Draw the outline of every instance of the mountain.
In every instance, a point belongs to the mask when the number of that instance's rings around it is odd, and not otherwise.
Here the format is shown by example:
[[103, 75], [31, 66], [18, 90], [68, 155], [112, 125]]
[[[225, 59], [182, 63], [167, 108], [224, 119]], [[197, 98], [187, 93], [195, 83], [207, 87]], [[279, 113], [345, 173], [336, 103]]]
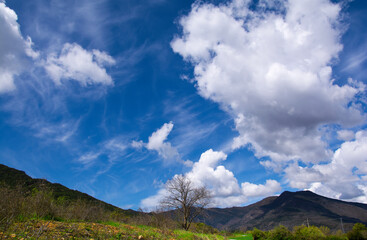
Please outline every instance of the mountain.
[[56, 183], [52, 183], [44, 179], [36, 179], [32, 178], [22, 171], [0, 164], [0, 186], [3, 185], [9, 186], [13, 188], [21, 188], [27, 191], [24, 192], [30, 192], [34, 189], [50, 191], [55, 199], [60, 199], [61, 197], [64, 201], [73, 202], [79, 200], [91, 205], [97, 205], [108, 211], [115, 211], [129, 215], [134, 215], [136, 212], [132, 210], [124, 210], [112, 205], [97, 199], [85, 193], [75, 190], [70, 189], [60, 184]]
[[241, 207], [223, 208], [214, 208], [206, 209], [204, 213], [199, 220], [218, 229], [233, 230], [239, 229], [244, 230], [251, 229], [255, 227], [262, 230], [269, 230], [281, 224], [289, 228], [299, 225], [305, 225], [326, 226], [333, 230], [343, 229], [346, 231], [350, 230], [354, 224], [358, 222], [367, 224], [367, 204], [342, 201], [321, 196], [309, 191], [290, 192], [286, 191], [277, 197], [269, 197], [249, 206]]

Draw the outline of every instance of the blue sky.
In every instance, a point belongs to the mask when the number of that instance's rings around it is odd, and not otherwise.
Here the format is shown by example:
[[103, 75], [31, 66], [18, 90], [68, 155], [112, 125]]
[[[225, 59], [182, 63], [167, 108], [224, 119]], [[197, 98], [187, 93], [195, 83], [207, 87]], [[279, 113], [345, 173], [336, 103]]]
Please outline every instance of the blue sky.
[[207, 1], [129, 0], [33, 1], [9, 0], [0, 3], [0, 163], [23, 170], [32, 177], [47, 179], [84, 192], [119, 207], [152, 210], [164, 194], [164, 183], [177, 174], [186, 174], [197, 186], [206, 185], [213, 193], [213, 207], [241, 206], [285, 190], [301, 190], [308, 189], [325, 196], [352, 201], [367, 202], [367, 133], [366, 129], [367, 5], [364, 0], [342, 1], [314, 0], [310, 1], [250, 0]]

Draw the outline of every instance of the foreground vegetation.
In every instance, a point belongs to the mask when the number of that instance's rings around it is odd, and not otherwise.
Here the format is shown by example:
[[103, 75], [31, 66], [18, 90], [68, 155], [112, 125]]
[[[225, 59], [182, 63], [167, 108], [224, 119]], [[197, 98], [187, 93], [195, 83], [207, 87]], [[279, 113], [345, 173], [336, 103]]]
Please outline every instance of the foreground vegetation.
[[326, 228], [300, 226], [291, 231], [284, 227], [280, 226], [270, 231], [265, 232], [255, 229], [246, 233], [233, 233], [219, 232], [213, 234], [195, 231], [189, 231], [176, 229], [158, 228], [142, 225], [133, 225], [124, 223], [112, 222], [103, 222], [99, 223], [74, 221], [69, 222], [50, 220], [31, 219], [24, 221], [15, 222], [4, 232], [0, 232], [0, 239], [164, 239], [187, 239], [223, 240], [226, 239], [249, 240], [256, 239], [277, 240], [322, 240], [324, 239], [337, 240], [341, 239], [346, 240], [362, 240], [367, 239], [367, 228], [362, 224], [356, 224], [353, 230], [347, 234], [339, 233], [330, 234]]
[[[30, 189], [21, 185], [17, 185], [16, 187], [0, 184], [0, 239], [228, 239], [229, 234], [224, 232], [220, 232], [216, 229], [201, 223], [195, 223], [190, 227], [191, 232], [180, 229], [180, 224], [164, 214], [120, 211], [113, 209], [107, 208], [103, 205], [82, 199], [74, 200], [64, 196], [57, 197], [50, 189], [42, 185]], [[235, 237], [238, 235], [230, 235]]]
[[243, 233], [232, 233], [221, 231], [201, 223], [193, 223], [188, 231], [182, 230], [179, 222], [172, 220], [171, 216], [167, 216], [161, 213], [143, 213], [119, 210], [91, 201], [80, 199], [71, 199], [67, 196], [57, 196], [49, 189], [41, 185], [31, 188], [18, 185], [16, 187], [0, 184], [0, 239], [189, 239], [227, 239], [258, 240], [306, 240], [310, 239], [357, 240], [367, 239], [367, 227], [359, 223], [355, 224], [351, 232], [345, 233], [340, 231], [332, 233], [327, 227], [314, 227], [298, 226], [291, 231], [283, 226], [279, 226], [270, 231], [263, 231], [256, 229]]
[[215, 234], [194, 233], [183, 230], [161, 229], [148, 226], [138, 225], [132, 225], [123, 223], [111, 222], [102, 223], [80, 222], [64, 222], [49, 220], [36, 220], [34, 219], [13, 224], [6, 233], [0, 233], [0, 239], [71, 239], [214, 239], [228, 239], [226, 236]]
[[292, 231], [285, 227], [280, 225], [272, 230], [268, 231], [263, 231], [256, 229], [249, 231], [253, 236], [255, 240], [317, 240], [367, 240], [367, 228], [364, 224], [356, 223], [351, 231], [347, 233], [343, 233], [340, 229], [336, 232], [332, 233], [329, 228], [322, 226], [321, 227], [311, 226], [308, 227], [303, 225], [294, 227]]
[[310, 227], [304, 226], [298, 226], [294, 227], [293, 231], [288, 230], [285, 226], [279, 226], [270, 231], [263, 231], [256, 229], [249, 231], [253, 236], [255, 240], [309, 240], [367, 240], [367, 227], [361, 223], [357, 223], [350, 232], [344, 233], [340, 230], [334, 233], [331, 233], [329, 228], [325, 227], [321, 227], [311, 226]]

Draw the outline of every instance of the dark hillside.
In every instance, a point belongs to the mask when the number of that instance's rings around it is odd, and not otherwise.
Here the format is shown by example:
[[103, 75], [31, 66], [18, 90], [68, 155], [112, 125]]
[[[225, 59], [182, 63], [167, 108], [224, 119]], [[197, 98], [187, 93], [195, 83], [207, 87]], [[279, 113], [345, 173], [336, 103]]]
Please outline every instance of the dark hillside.
[[56, 200], [62, 198], [63, 201], [71, 203], [77, 201], [82, 201], [88, 204], [94, 205], [98, 205], [109, 211], [113, 211], [122, 212], [128, 215], [134, 215], [136, 212], [132, 210], [123, 210], [110, 204], [106, 203], [95, 198], [89, 195], [76, 190], [72, 190], [60, 184], [56, 183], [52, 183], [44, 179], [34, 179], [29, 176], [23, 171], [22, 171], [0, 164], [0, 185], [4, 185], [13, 188], [19, 187], [23, 188], [25, 193], [30, 192], [34, 189], [50, 191], [55, 199]]
[[210, 225], [217, 228], [231, 230], [240, 229], [244, 230], [251, 229], [255, 227], [264, 230], [269, 230], [281, 224], [289, 228], [302, 224], [307, 225], [326, 226], [333, 230], [337, 230], [342, 228], [342, 223], [345, 230], [350, 230], [354, 223], [360, 222], [366, 224], [367, 222], [367, 204], [348, 202], [327, 198], [308, 191], [290, 192], [286, 191], [277, 197], [270, 197], [251, 205], [244, 207], [238, 207], [222, 209], [217, 208], [207, 209], [201, 220]]

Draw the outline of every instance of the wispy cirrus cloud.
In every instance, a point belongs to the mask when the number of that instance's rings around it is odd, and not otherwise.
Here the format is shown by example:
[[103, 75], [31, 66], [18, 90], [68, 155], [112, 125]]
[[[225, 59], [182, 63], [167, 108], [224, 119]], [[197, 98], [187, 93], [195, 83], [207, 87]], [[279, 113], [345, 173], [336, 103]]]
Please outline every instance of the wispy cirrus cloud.
[[[1, 110], [9, 113], [8, 123], [17, 126], [28, 127], [35, 136], [43, 139], [65, 143], [77, 132], [81, 118], [85, 115], [73, 116], [68, 109], [68, 97], [79, 98], [97, 99], [105, 92], [103, 87], [99, 91], [89, 85], [113, 85], [113, 79], [107, 72], [106, 67], [114, 65], [116, 61], [108, 53], [96, 49], [88, 50], [76, 43], [64, 43], [59, 49], [55, 48], [50, 54], [46, 46], [37, 46], [37, 43], [33, 43], [30, 37], [23, 37], [17, 15], [13, 10], [6, 6], [5, 2], [0, 2], [0, 20], [2, 40], [0, 44], [0, 94], [7, 92], [5, 100], [0, 106]], [[66, 86], [66, 80], [76, 80], [82, 87], [89, 86], [84, 92], [80, 92], [76, 95], [70, 85]], [[46, 76], [43, 71], [48, 72]]]
[[224, 136], [220, 139], [210, 137], [215, 135], [216, 131], [222, 127], [227, 127], [226, 125], [232, 125], [230, 116], [226, 113], [214, 111], [219, 107], [215, 104], [209, 104], [206, 102], [204, 108], [203, 105], [204, 100], [195, 94], [193, 95], [171, 99], [177, 93], [171, 93], [170, 98], [164, 102], [164, 116], [174, 122], [176, 127], [176, 135], [172, 142], [182, 154], [189, 154], [192, 149], [199, 145], [199, 146], [204, 145], [205, 149], [209, 147], [216, 147], [221, 148], [223, 144], [223, 141], [228, 141], [231, 137]]
[[109, 163], [107, 167], [104, 168], [103, 172], [106, 172], [116, 161], [126, 155], [126, 151], [129, 146], [130, 145], [126, 144], [126, 140], [122, 137], [116, 137], [107, 140], [101, 143], [97, 149], [83, 153], [80, 157], [76, 159], [76, 163], [77, 162], [81, 164], [86, 168], [88, 168], [97, 163], [99, 157], [103, 155], [106, 155]]
[[[4, 2], [0, 2], [0, 16], [1, 34], [3, 37], [0, 47], [1, 58], [0, 59], [0, 93], [10, 91], [16, 89], [14, 81], [14, 77], [19, 75], [24, 71], [30, 73], [37, 68], [44, 68], [53, 81], [59, 86], [62, 79], [66, 80], [70, 79], [78, 81], [84, 86], [98, 83], [108, 85], [113, 85], [113, 81], [111, 77], [107, 72], [105, 67], [116, 64], [115, 59], [105, 52], [97, 49], [87, 50], [76, 43], [61, 43], [59, 47], [55, 47], [59, 52], [56, 50], [50, 52], [46, 49], [37, 51], [33, 50], [34, 44], [29, 36], [25, 38], [22, 35], [18, 21], [17, 15], [13, 10], [6, 6]], [[43, 58], [47, 55], [46, 59]]]

